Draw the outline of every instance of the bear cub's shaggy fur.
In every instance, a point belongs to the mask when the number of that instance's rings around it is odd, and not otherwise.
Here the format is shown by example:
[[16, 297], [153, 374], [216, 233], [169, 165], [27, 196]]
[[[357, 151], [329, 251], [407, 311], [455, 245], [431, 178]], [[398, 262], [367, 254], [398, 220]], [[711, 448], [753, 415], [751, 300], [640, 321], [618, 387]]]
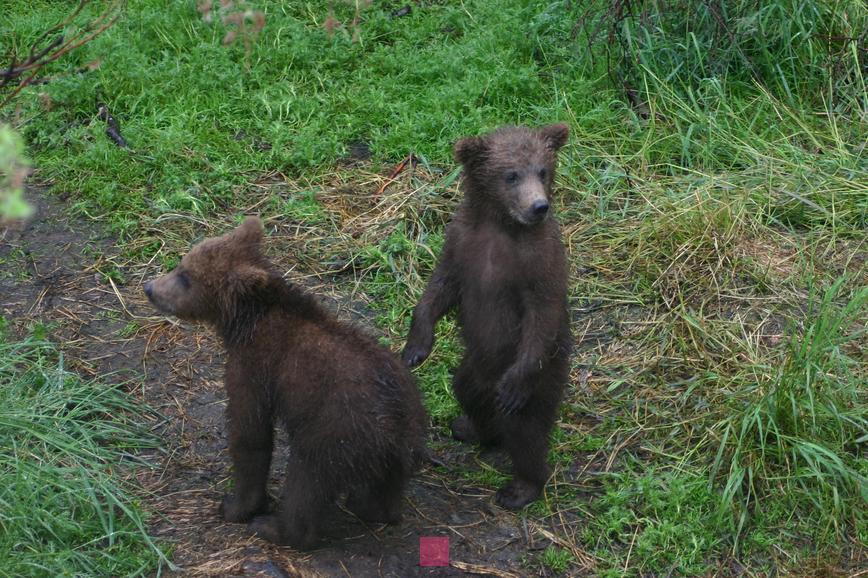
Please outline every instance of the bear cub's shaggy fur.
[[[253, 520], [249, 528], [269, 541], [304, 548], [317, 542], [320, 518], [327, 505], [341, 492], [348, 492], [347, 507], [366, 521], [395, 522], [400, 518], [402, 492], [415, 464], [424, 453], [427, 419], [420, 394], [411, 375], [395, 356], [369, 336], [335, 319], [312, 298], [282, 279], [261, 254], [262, 226], [258, 218], [248, 218], [236, 231], [198, 243], [172, 272], [145, 284], [144, 291], [159, 311], [187, 320], [208, 322], [216, 328], [226, 346], [225, 386], [228, 394], [229, 448], [234, 468], [234, 494], [225, 496], [221, 508], [223, 517], [232, 523]], [[290, 449], [281, 499], [277, 512], [268, 515], [266, 485], [272, 455], [274, 422], [281, 420], [289, 433]]]
[[551, 472], [547, 463], [548, 439], [568, 378], [571, 341], [567, 304], [567, 264], [559, 226], [549, 211], [558, 150], [567, 142], [568, 126], [559, 123], [535, 130], [522, 127], [505, 127], [484, 136], [464, 138], [455, 144], [455, 157], [464, 166], [463, 187], [465, 195], [446, 230], [446, 240], [438, 264], [415, 310], [402, 359], [411, 367], [423, 362], [433, 347], [435, 322], [456, 306], [467, 352], [453, 377], [453, 390], [465, 413], [452, 423], [453, 436], [460, 440], [503, 445], [512, 459], [514, 476], [496, 495], [496, 502], [509, 509], [519, 509], [538, 497]]

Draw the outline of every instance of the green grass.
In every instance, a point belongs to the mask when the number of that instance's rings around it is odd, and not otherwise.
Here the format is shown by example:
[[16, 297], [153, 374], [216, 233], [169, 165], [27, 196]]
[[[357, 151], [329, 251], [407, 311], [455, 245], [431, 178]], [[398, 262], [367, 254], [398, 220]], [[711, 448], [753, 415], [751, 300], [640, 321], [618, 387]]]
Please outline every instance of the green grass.
[[716, 512], [716, 498], [709, 488], [705, 477], [697, 472], [645, 468], [611, 476], [604, 484], [603, 493], [590, 505], [596, 514], [583, 532], [583, 541], [597, 550], [604, 549], [620, 553], [604, 560], [599, 574], [618, 576], [629, 566], [629, 558], [634, 558], [633, 572], [663, 575], [673, 572], [684, 575], [696, 575], [704, 573], [708, 568], [708, 560], [715, 554], [721, 540], [723, 524]]
[[148, 575], [167, 564], [164, 550], [147, 535], [143, 508], [135, 494], [136, 488], [130, 474], [142, 465], [136, 455], [140, 450], [158, 447], [158, 441], [137, 422], [149, 410], [133, 402], [121, 388], [84, 380], [64, 369], [63, 356], [39, 331], [21, 341], [10, 340], [0, 331], [0, 510], [0, 559], [4, 560], [0, 576], [119, 576]]
[[865, 312], [868, 301], [868, 287], [857, 289], [842, 308], [832, 306], [844, 283], [843, 278], [810, 301], [804, 328], [795, 332], [776, 365], [750, 367], [737, 397], [719, 426], [721, 442], [714, 468], [723, 472], [723, 501], [735, 515], [735, 536], [740, 535], [752, 509], [783, 489], [784, 496], [799, 498], [805, 502], [794, 507], [816, 521], [818, 532], [833, 535], [842, 531], [842, 526], [863, 527], [868, 523], [863, 506], [868, 499], [868, 478], [865, 474], [864, 458], [856, 448], [868, 441], [868, 409], [864, 404], [864, 382], [861, 375], [853, 374], [859, 363], [853, 356], [862, 354], [859, 344], [865, 337]]
[[[505, 122], [557, 121], [564, 112], [554, 105], [541, 110], [538, 103], [551, 101], [556, 87], [542, 81], [532, 55], [535, 44], [516, 27], [533, 11], [533, 4], [477, 2], [468, 8], [458, 3], [431, 4], [403, 19], [392, 19], [388, 8], [365, 8], [358, 43], [341, 32], [330, 38], [322, 26], [327, 14], [326, 3], [263, 2], [256, 5], [266, 13], [266, 26], [252, 50], [250, 71], [245, 70], [241, 46], [222, 47], [223, 25], [203, 22], [191, 2], [130, 1], [128, 14], [112, 31], [82, 48], [64, 63], [70, 67], [102, 58], [101, 67], [85, 82], [76, 76], [59, 79], [43, 87], [52, 103], [50, 111], [29, 110], [35, 118], [24, 127], [30, 145], [40, 150], [39, 165], [96, 204], [95, 209], [120, 232], [129, 233], [137, 227], [139, 214], [156, 215], [180, 211], [202, 216], [230, 203], [234, 192], [266, 169], [315, 174], [345, 153], [350, 142], [367, 142], [377, 162], [401, 158], [412, 152], [436, 162], [446, 161], [454, 138]], [[15, 11], [15, 45], [21, 46], [47, 24], [64, 14], [65, 6], [45, 1], [38, 11], [25, 2]], [[105, 138], [101, 124], [93, 121], [95, 101], [106, 101], [135, 152], [121, 150]], [[483, 25], [494, 19], [507, 23], [506, 29]], [[268, 143], [267, 151], [255, 144]]]
[[[450, 148], [455, 139], [506, 123], [569, 122], [573, 134], [560, 156], [558, 207], [571, 262], [571, 301], [577, 345], [571, 385], [553, 441], [554, 477], [543, 500], [523, 514], [536, 523], [562, 529], [563, 542], [533, 555], [531, 566], [568, 575], [584, 564], [575, 553], [585, 549], [602, 575], [711, 574], [733, 563], [757, 574], [778, 569], [832, 571], [867, 548], [865, 353], [868, 178], [864, 38], [868, 12], [861, 2], [709, 2], [625, 3], [645, 9], [618, 20], [610, 2], [470, 0], [412, 4], [411, 15], [393, 19], [391, 3], [362, 7], [357, 28], [351, 3], [251, 1], [267, 21], [247, 55], [242, 42], [223, 46], [224, 25], [203, 21], [192, 2], [133, 0], [115, 28], [46, 71], [57, 78], [21, 94], [18, 122], [39, 175], [70, 194], [74, 208], [118, 232], [122, 251], [149, 276], [159, 263], [169, 268], [195, 239], [227, 230], [245, 212], [259, 212], [272, 232], [271, 255], [285, 271], [317, 274], [340, 294], [366, 306], [385, 340], [396, 350], [403, 344], [413, 307], [443, 245], [443, 229], [460, 194]], [[433, 355], [416, 373], [435, 424], [442, 432], [459, 409], [448, 388], [462, 350], [454, 318], [441, 322]], [[69, 9], [64, 3], [15, 1], [0, 17], [2, 48], [21, 46]], [[94, 102], [106, 101], [133, 150], [119, 149], [106, 138]], [[495, 489], [506, 473], [485, 465], [447, 474]], [[372, 152], [371, 160], [352, 165], [344, 156], [362, 144]], [[388, 183], [385, 177], [412, 152], [418, 161]], [[330, 35], [324, 26], [331, 6], [343, 26]], [[101, 67], [83, 75], [68, 72], [98, 57]], [[631, 103], [622, 89], [626, 80], [643, 102]], [[723, 27], [710, 6], [725, 6]], [[103, 271], [118, 283], [136, 277]]]
[[541, 563], [547, 568], [556, 573], [561, 573], [569, 569], [574, 561], [574, 557], [570, 551], [566, 549], [553, 546], [549, 546], [544, 550], [540, 556]]

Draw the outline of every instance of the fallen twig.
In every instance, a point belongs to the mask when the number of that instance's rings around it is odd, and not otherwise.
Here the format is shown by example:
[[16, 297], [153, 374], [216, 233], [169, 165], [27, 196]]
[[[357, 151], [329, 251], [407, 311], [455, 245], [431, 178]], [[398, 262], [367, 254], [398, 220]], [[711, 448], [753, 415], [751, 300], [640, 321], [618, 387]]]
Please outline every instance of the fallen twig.
[[520, 578], [520, 575], [512, 572], [502, 570], [492, 567], [485, 566], [458, 561], [452, 561], [449, 565], [466, 573], [488, 576], [495, 576], [499, 578]]
[[580, 567], [584, 569], [593, 569], [596, 565], [596, 558], [591, 554], [582, 549], [575, 544], [570, 542], [540, 526], [532, 522], [530, 525], [532, 530], [538, 532], [552, 542], [568, 550], [572, 553]]
[[411, 153], [399, 163], [389, 176], [383, 183], [377, 191], [377, 195], [382, 195], [387, 187], [393, 182], [399, 174], [405, 170], [408, 165], [413, 165], [416, 163], [416, 159], [415, 155]]

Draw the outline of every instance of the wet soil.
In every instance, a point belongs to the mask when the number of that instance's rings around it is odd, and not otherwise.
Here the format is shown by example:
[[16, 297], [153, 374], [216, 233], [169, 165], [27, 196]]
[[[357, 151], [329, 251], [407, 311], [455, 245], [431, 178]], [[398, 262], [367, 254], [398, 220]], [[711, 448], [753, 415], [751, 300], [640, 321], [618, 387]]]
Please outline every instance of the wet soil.
[[[68, 366], [88, 377], [128, 382], [131, 393], [144, 399], [163, 416], [150, 425], [164, 440], [165, 452], [148, 456], [154, 467], [139, 474], [152, 516], [151, 534], [172, 547], [172, 561], [179, 568], [167, 574], [181, 576], [359, 576], [515, 576], [546, 575], [539, 565], [529, 566], [527, 561], [565, 531], [563, 518], [544, 528], [495, 506], [491, 490], [469, 485], [463, 474], [480, 468], [480, 461], [503, 464], [503, 456], [479, 453], [434, 434], [433, 455], [443, 466], [427, 467], [414, 478], [407, 493], [403, 521], [395, 526], [367, 525], [336, 506], [326, 524], [323, 541], [314, 550], [302, 553], [274, 546], [249, 535], [244, 525], [224, 523], [216, 513], [230, 475], [224, 420], [225, 396], [222, 386], [222, 348], [205, 327], [180, 324], [155, 315], [141, 292], [141, 282], [159, 273], [158, 265], [125, 264], [116, 240], [89, 222], [69, 217], [68, 204], [35, 186], [27, 194], [38, 213], [24, 228], [0, 230], [0, 312], [14, 333], [23, 334], [33, 323], [48, 323], [65, 354]], [[451, 566], [423, 568], [419, 563], [419, 539], [424, 536], [449, 537]], [[274, 495], [282, 476], [280, 455], [287, 443], [282, 439], [276, 455], [271, 487]]]

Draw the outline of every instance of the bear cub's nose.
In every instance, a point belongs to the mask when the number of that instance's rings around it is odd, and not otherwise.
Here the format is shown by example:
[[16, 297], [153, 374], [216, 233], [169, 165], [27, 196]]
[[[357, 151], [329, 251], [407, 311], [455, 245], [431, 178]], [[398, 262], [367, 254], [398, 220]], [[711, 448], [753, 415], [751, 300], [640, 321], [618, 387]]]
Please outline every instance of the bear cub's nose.
[[532, 203], [531, 210], [534, 215], [540, 217], [546, 214], [549, 208], [549, 203], [543, 200], [539, 200]]
[[146, 295], [149, 299], [152, 297], [152, 281], [149, 281], [144, 284], [144, 291]]

